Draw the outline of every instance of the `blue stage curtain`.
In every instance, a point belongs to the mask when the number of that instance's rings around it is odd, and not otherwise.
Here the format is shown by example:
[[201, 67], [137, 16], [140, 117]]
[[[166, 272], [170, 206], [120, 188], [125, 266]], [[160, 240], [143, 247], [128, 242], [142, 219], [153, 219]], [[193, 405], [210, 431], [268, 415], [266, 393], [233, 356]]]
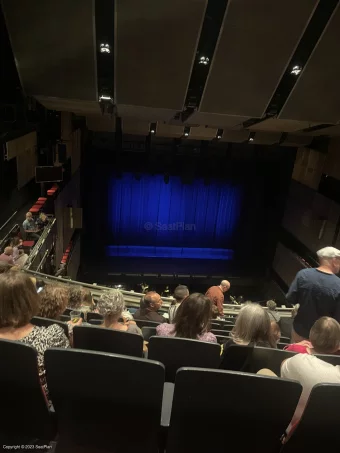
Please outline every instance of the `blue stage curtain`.
[[229, 247], [232, 243], [233, 234], [240, 214], [242, 193], [239, 186], [220, 181], [212, 181], [209, 185], [205, 186], [202, 179], [194, 180], [192, 184], [182, 184], [180, 177], [171, 176], [169, 184], [165, 184], [162, 175], [155, 175], [143, 174], [138, 181], [132, 174], [124, 173], [121, 178], [112, 179], [110, 184], [109, 205], [109, 219], [111, 230], [113, 234], [112, 243], [119, 245], [137, 245], [191, 247]]

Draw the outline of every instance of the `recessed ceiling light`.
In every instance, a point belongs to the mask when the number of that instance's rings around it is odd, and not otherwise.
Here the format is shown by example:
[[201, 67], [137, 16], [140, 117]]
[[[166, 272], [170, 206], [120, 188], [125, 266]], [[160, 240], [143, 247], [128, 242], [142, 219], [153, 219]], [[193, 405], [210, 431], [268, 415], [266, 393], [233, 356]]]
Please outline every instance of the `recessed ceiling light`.
[[187, 137], [189, 136], [190, 132], [190, 127], [186, 126], [184, 129], [184, 136]]
[[219, 135], [218, 134], [217, 139], [221, 139], [221, 136]]
[[253, 139], [255, 138], [251, 137], [249, 138], [249, 142], [251, 142], [255, 140]]
[[189, 133], [186, 132], [184, 135], [187, 137], [188, 135], [189, 137]]
[[110, 46], [108, 43], [101, 43], [100, 46], [100, 51], [101, 53], [105, 53], [110, 54], [111, 51]]
[[111, 96], [107, 95], [102, 95], [99, 97], [99, 101], [109, 101], [113, 102], [113, 98]]
[[301, 66], [296, 65], [294, 66], [293, 67], [291, 71], [291, 74], [295, 75], [299, 75], [300, 74], [302, 70]]
[[199, 60], [199, 64], [208, 65], [209, 63], [209, 58], [204, 56], [201, 56]]
[[153, 134], [155, 133], [155, 130], [152, 129], [150, 132]]

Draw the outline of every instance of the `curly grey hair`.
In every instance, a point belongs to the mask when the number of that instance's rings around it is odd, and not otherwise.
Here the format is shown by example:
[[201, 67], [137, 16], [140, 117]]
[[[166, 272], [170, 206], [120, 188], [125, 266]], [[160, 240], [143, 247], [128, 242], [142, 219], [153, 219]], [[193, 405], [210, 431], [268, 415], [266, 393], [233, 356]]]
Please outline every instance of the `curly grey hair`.
[[100, 298], [97, 303], [97, 307], [100, 314], [105, 317], [119, 317], [125, 308], [125, 304], [124, 300], [123, 295], [118, 289], [113, 289], [108, 291], [103, 292]]

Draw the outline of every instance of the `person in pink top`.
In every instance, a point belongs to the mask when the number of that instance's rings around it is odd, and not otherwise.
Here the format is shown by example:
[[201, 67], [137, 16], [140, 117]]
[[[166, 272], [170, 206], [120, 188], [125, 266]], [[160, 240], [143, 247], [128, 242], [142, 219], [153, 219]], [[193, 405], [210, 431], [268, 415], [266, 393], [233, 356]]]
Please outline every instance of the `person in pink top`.
[[176, 312], [173, 324], [168, 324], [164, 323], [157, 326], [156, 330], [158, 336], [174, 336], [182, 338], [185, 338], [218, 343], [215, 335], [209, 332], [212, 309], [212, 303], [210, 299], [202, 294], [198, 293], [194, 293], [183, 300]]

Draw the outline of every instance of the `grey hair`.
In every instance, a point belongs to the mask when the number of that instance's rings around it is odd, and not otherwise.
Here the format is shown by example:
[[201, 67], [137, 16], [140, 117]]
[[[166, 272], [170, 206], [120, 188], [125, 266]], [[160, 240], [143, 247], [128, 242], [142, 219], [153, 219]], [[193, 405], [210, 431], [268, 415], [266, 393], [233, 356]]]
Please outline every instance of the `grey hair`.
[[326, 259], [339, 258], [340, 260], [340, 250], [337, 249], [333, 247], [328, 246], [321, 249], [316, 252], [319, 259]]
[[220, 286], [229, 287], [230, 289], [230, 282], [227, 280], [222, 280], [220, 284]]
[[275, 310], [277, 306], [278, 305], [274, 302], [276, 301], [270, 300], [268, 300], [266, 304], [266, 306], [267, 306], [269, 310]]
[[183, 285], [179, 285], [175, 288], [173, 296], [176, 301], [181, 301], [190, 294], [187, 286]]
[[105, 317], [119, 317], [125, 308], [125, 304], [123, 295], [118, 289], [113, 289], [108, 291], [103, 292], [100, 298], [97, 303], [97, 307], [100, 314]]
[[271, 327], [269, 315], [264, 308], [257, 304], [253, 303], [246, 303], [240, 311], [233, 329], [231, 335], [236, 343], [247, 344], [254, 342], [255, 344], [259, 342], [271, 343]]

